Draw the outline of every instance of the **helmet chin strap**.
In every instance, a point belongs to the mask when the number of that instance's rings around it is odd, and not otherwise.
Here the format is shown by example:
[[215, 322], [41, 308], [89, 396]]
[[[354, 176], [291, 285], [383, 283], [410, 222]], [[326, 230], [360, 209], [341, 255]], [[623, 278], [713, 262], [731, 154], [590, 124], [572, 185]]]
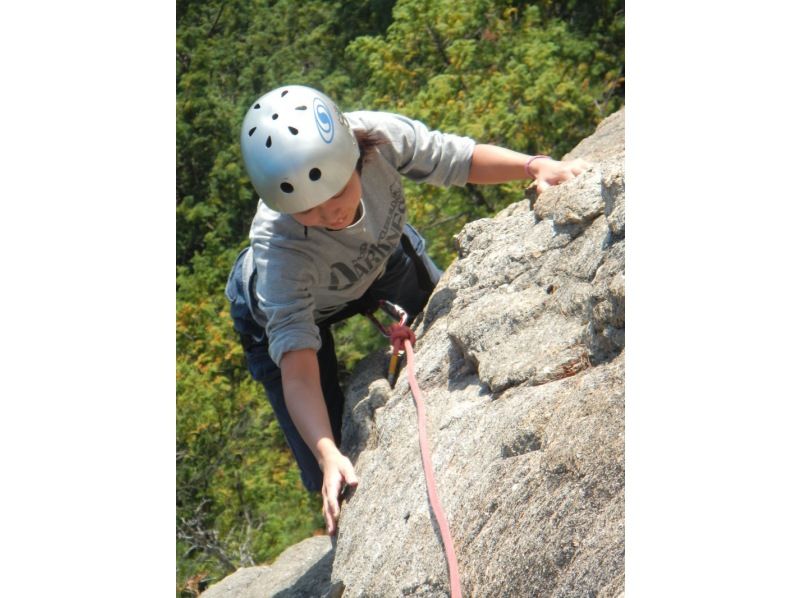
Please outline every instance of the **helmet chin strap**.
[[364, 216], [365, 212], [363, 197], [360, 200], [353, 223], [349, 226], [353, 226], [362, 220]]

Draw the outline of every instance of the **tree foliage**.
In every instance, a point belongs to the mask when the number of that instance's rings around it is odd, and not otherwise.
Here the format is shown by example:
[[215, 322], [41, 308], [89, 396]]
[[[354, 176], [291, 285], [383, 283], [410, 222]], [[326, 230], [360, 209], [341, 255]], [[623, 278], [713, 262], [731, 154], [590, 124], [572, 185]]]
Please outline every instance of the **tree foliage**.
[[[624, 16], [622, 0], [513, 2], [506, 0], [266, 0], [211, 2], [177, 1], [176, 61], [177, 369], [177, 516], [178, 586], [191, 576], [219, 577], [233, 567], [271, 560], [285, 547], [320, 528], [319, 499], [306, 493], [261, 387], [249, 378], [222, 291], [237, 250], [245, 245], [257, 199], [244, 170], [239, 149], [239, 126], [249, 104], [262, 93], [285, 83], [310, 85], [326, 92], [345, 110], [372, 109], [400, 112], [435, 128], [525, 152], [563, 155], [624, 101]], [[453, 258], [451, 238], [467, 221], [488, 216], [521, 197], [520, 184], [443, 189], [406, 182], [409, 218], [427, 238], [429, 251], [440, 266], [446, 267]], [[334, 329], [343, 371], [383, 342], [362, 318], [353, 318]]]
[[[592, 131], [599, 121], [622, 105], [623, 62], [622, 57], [623, 25], [621, 3], [606, 3], [602, 11], [595, 3], [570, 2], [566, 7], [550, 2], [532, 4], [487, 0], [459, 3], [448, 0], [399, 1], [386, 35], [361, 37], [348, 46], [347, 54], [362, 67], [370, 81], [361, 100], [374, 108], [402, 112], [445, 131], [467, 135], [481, 142], [496, 143], [523, 152], [561, 156]], [[445, 264], [453, 257], [448, 241], [467, 221], [487, 216], [520, 197], [518, 185], [440, 190], [407, 184], [410, 213], [421, 232], [432, 239], [433, 256]]]
[[176, 488], [178, 579], [186, 579], [201, 572], [214, 580], [241, 565], [250, 565], [274, 558], [285, 546], [308, 536], [321, 525], [321, 518], [315, 515], [315, 499], [303, 489], [291, 456], [285, 448], [282, 433], [261, 389], [246, 374], [241, 346], [232, 334], [223, 289], [226, 271], [236, 252], [228, 250], [210, 258], [206, 253], [195, 260], [195, 270], [190, 276], [184, 267], [178, 271], [179, 295], [176, 332], [177, 365]]

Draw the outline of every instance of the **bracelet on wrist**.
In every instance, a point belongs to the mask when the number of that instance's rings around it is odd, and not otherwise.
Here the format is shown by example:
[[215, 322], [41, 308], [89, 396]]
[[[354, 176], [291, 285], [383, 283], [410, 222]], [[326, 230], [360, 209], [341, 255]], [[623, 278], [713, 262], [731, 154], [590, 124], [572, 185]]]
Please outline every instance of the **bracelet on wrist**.
[[550, 156], [544, 155], [537, 155], [530, 157], [527, 161], [525, 165], [525, 171], [529, 178], [534, 179], [536, 178], [530, 169], [531, 165], [534, 160], [542, 158], [547, 159], [551, 159]]

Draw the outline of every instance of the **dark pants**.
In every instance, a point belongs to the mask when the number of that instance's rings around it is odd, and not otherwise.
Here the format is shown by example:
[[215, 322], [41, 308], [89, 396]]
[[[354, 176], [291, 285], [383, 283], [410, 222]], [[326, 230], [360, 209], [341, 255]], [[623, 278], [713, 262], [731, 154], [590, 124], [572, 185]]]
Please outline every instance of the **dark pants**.
[[[344, 401], [344, 396], [338, 381], [338, 368], [333, 338], [330, 328], [332, 324], [355, 314], [374, 310], [379, 299], [386, 299], [400, 306], [409, 313], [409, 323], [424, 307], [432, 291], [433, 283], [418, 258], [412, 257], [413, 252], [407, 239], [390, 257], [384, 274], [374, 282], [363, 297], [350, 303], [343, 310], [319, 324], [322, 345], [317, 353], [323, 394], [336, 444], [340, 446]], [[243, 251], [236, 261], [226, 291], [231, 304], [231, 312], [236, 330], [240, 334], [249, 371], [254, 379], [262, 383], [274, 412], [299, 467], [304, 486], [311, 491], [319, 491], [322, 486], [322, 473], [312, 452], [302, 439], [291, 418], [285, 403], [280, 369], [268, 355], [268, 340], [264, 336], [264, 329], [252, 318], [243, 293], [248, 292], [242, 280]]]

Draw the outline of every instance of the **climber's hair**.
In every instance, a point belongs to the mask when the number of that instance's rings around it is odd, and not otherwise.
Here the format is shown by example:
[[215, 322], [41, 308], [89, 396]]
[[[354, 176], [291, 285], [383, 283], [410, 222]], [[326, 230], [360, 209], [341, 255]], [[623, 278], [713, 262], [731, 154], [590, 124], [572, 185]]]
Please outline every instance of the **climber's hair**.
[[373, 130], [356, 130], [354, 133], [359, 149], [360, 154], [356, 166], [356, 170], [360, 175], [362, 170], [363, 164], [371, 158], [379, 146], [389, 141], [386, 138]]

